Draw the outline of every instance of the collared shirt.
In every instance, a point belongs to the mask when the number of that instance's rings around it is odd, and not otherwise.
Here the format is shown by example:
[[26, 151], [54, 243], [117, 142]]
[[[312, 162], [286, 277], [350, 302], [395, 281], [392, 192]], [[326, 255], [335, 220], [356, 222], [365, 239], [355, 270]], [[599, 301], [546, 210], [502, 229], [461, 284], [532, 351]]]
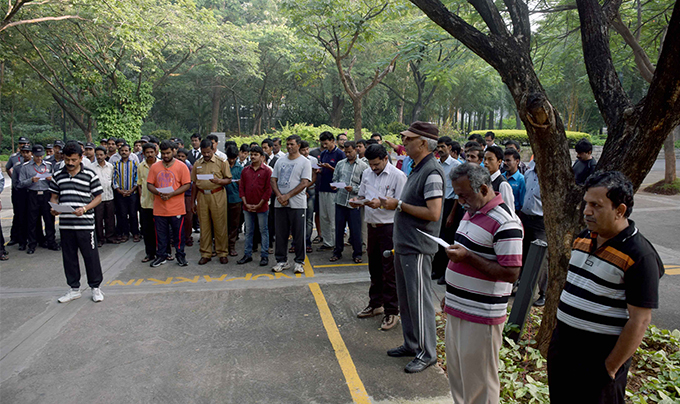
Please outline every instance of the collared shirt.
[[525, 180], [523, 175], [517, 170], [513, 175], [509, 176], [507, 171], [503, 174], [506, 179], [511, 187], [513, 192], [515, 208], [516, 211], [520, 211], [524, 200], [524, 196], [526, 192]]
[[284, 157], [287, 153], [286, 153], [281, 150], [277, 153], [273, 155], [276, 156], [279, 158], [280, 158]]
[[[318, 158], [319, 164], [326, 163], [334, 167], [336, 166], [338, 162], [346, 157], [345, 153], [336, 146], [332, 151], [324, 150]], [[333, 170], [326, 168], [321, 168], [321, 172], [317, 175], [317, 190], [320, 192], [330, 192], [334, 193], [330, 186], [333, 176]]]
[[[239, 194], [240, 198], [244, 198], [248, 204], [254, 205], [259, 204], [261, 200], [265, 201], [257, 211], [259, 213], [266, 212], [269, 208], [269, 202], [272, 192], [270, 179], [271, 179], [272, 169], [265, 164], [261, 164], [256, 171], [252, 165], [245, 167], [241, 173], [241, 178], [238, 183], [239, 189]], [[245, 203], [242, 208], [245, 210]]]
[[[92, 201], [95, 197], [103, 192], [98, 176], [95, 172], [81, 163], [80, 171], [76, 175], [71, 176], [66, 169], [57, 172], [49, 183], [49, 189], [53, 194], [57, 194], [59, 204], [71, 206], [74, 209], [85, 206]], [[66, 230], [94, 230], [95, 226], [95, 218], [94, 209], [90, 209], [84, 214], [80, 216], [73, 214], [62, 213], [59, 217], [59, 228]], [[92, 247], [94, 250], [94, 233], [92, 233]]]
[[202, 156], [202, 154], [200, 148], [196, 149], [192, 149], [190, 153], [191, 153], [194, 160], [194, 162], [201, 158]]
[[223, 152], [219, 150], [215, 151], [214, 155], [218, 157], [219, 159], [223, 161], [227, 161], [227, 155]]
[[151, 193], [148, 189], [147, 184], [147, 180], [150, 168], [150, 167], [145, 159], [138, 167], [137, 174], [138, 180], [138, 184], [141, 189], [141, 207], [144, 209], [153, 209], [154, 203], [154, 199], [155, 195]]
[[449, 178], [449, 174], [451, 170], [461, 163], [454, 159], [449, 155], [444, 162], [439, 161], [444, 171], [444, 180], [446, 188], [445, 195], [445, 199], [456, 199], [456, 196], [454, 192], [451, 179]]
[[[109, 163], [114, 164], [119, 161], [121, 160], [121, 156], [117, 151], [114, 155], [110, 156], [108, 160], [107, 160]], [[129, 159], [133, 161], [139, 165], [139, 161], [137, 155], [133, 153], [129, 154]]]
[[23, 169], [23, 164], [27, 162], [26, 161], [22, 161], [22, 162], [15, 164], [12, 169], [11, 178], [12, 181], [11, 186], [13, 190], [18, 189], [19, 187], [19, 180], [22, 167]]
[[[368, 199], [372, 199], [381, 197], [386, 198], [393, 198], [400, 199], [403, 188], [407, 180], [406, 175], [392, 164], [387, 164], [382, 172], [377, 176], [370, 167], [364, 171], [358, 196]], [[364, 216], [365, 222], [375, 224], [390, 224], [394, 222], [394, 217], [395, 211], [379, 208], [376, 209], [364, 206]]]
[[20, 152], [16, 152], [9, 157], [8, 162], [7, 162], [5, 167], [8, 172], [15, 166], [16, 166], [20, 165], [21, 157]]
[[18, 187], [24, 189], [41, 192], [49, 190], [49, 182], [43, 179], [36, 182], [31, 181], [38, 173], [53, 173], [52, 165], [48, 162], [43, 161], [40, 165], [35, 164], [35, 160], [31, 159], [31, 160], [23, 164], [19, 178], [19, 182]]
[[199, 190], [213, 190], [222, 187], [222, 185], [216, 184], [208, 180], [197, 180], [197, 174], [213, 174], [215, 179], [220, 179], [233, 178], [230, 169], [229, 164], [221, 160], [214, 154], [211, 159], [207, 160], [203, 157], [196, 161], [191, 173], [191, 180], [197, 186]]
[[[498, 192], [502, 195], [503, 200], [508, 207], [514, 212], [515, 210], [515, 199], [513, 193], [512, 187], [510, 185], [507, 181], [502, 181], [499, 186]], [[502, 176], [500, 170], [499, 170], [492, 174], [491, 173], [491, 178], [492, 182], [500, 176]]]
[[243, 168], [244, 168], [250, 164], [250, 157], [248, 156], [245, 160], [241, 161], [240, 158], [240, 157], [236, 159], [236, 164], [237, 164]]
[[[522, 250], [523, 230], [521, 222], [515, 213], [504, 208], [505, 204], [500, 193], [496, 192], [496, 196], [472, 216], [466, 212], [456, 232], [455, 242], [476, 255], [506, 267], [522, 267]], [[491, 278], [465, 262], [454, 263], [449, 261], [446, 277], [447, 286], [445, 312], [453, 316], [471, 322], [491, 325], [502, 324], [506, 317], [508, 299], [512, 291], [512, 283]]]
[[349, 199], [356, 198], [360, 187], [363, 173], [368, 168], [369, 168], [367, 164], [355, 158], [354, 163], [349, 163], [348, 159], [345, 158], [336, 165], [333, 177], [333, 182], [344, 182], [347, 186], [351, 186], [353, 188], [352, 192], [349, 192], [343, 188], [336, 189], [335, 203], [342, 206], [349, 207]]
[[628, 220], [629, 226], [618, 234], [601, 245], [597, 246], [597, 234], [588, 230], [582, 231], [574, 242], [565, 285], [560, 297], [557, 314], [558, 320], [574, 328], [599, 334], [612, 335], [620, 335], [629, 318], [628, 305], [644, 308], [658, 308], [658, 290], [659, 280], [664, 273], [664, 266], [659, 256], [649, 241], [640, 234], [633, 221]]
[[[318, 159], [310, 154], [307, 158], [310, 162], [312, 166], [312, 169], [313, 171], [319, 168], [318, 165]], [[308, 187], [308, 190], [314, 190], [316, 187], [316, 183], [312, 183], [312, 185]], [[316, 168], [313, 167], [316, 166]]]
[[138, 163], [129, 158], [126, 162], [119, 160], [112, 164], [114, 169], [113, 182], [113, 189], [120, 189], [124, 191], [136, 191], [137, 179], [137, 171]]
[[113, 182], [113, 165], [107, 161], [103, 167], [97, 163], [91, 167], [98, 177], [103, 190], [102, 197], [102, 202], [107, 201], [113, 200], [114, 198], [113, 190], [112, 186]]
[[527, 170], [524, 175], [525, 181], [525, 193], [521, 211], [526, 215], [537, 216], [543, 216], [542, 199], [541, 200], [540, 188], [537, 174], [535, 170], [535, 162], [533, 161], [527, 165]]
[[[238, 158], [233, 167], [230, 167], [230, 171], [232, 176], [232, 183], [226, 185], [225, 188], [227, 192], [227, 203], [238, 203], [242, 202], [239, 193], [239, 183], [241, 178], [243, 167], [238, 164]], [[235, 179], [238, 182], [234, 182]]]
[[413, 166], [414, 161], [413, 160], [410, 156], [406, 156], [401, 162], [402, 162], [401, 168], [400, 169], [404, 172], [407, 177], [409, 176], [414, 167]]

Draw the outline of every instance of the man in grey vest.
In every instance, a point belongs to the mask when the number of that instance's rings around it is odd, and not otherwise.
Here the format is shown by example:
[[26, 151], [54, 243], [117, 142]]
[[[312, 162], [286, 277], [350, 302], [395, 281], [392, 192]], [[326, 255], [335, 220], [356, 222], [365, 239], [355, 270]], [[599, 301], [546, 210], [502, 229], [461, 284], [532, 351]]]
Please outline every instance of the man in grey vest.
[[444, 192], [444, 172], [433, 153], [437, 146], [438, 128], [433, 124], [418, 121], [411, 124], [408, 130], [401, 132], [403, 144], [409, 157], [413, 160], [414, 166], [403, 189], [400, 199], [392, 198], [381, 199], [383, 208], [396, 211], [394, 218], [394, 231], [393, 235], [396, 279], [404, 342], [401, 346], [388, 350], [387, 355], [395, 357], [416, 356], [405, 368], [406, 373], [418, 373], [436, 362], [436, 336], [435, 309], [432, 299], [432, 287], [430, 278], [432, 261], [439, 245], [421, 232], [438, 237], [441, 221]]

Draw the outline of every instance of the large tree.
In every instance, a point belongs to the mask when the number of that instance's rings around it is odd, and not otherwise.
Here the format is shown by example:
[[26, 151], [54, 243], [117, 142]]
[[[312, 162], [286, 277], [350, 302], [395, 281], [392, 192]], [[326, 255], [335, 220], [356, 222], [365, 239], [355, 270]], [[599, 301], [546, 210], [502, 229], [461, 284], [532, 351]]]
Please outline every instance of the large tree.
[[[432, 20], [474, 52], [497, 71], [512, 95], [520, 117], [526, 128], [533, 149], [541, 187], [550, 258], [550, 283], [548, 289], [548, 299], [537, 341], [544, 355], [555, 325], [557, 303], [565, 280], [572, 241], [581, 227], [580, 203], [584, 191], [575, 185], [568, 145], [561, 117], [550, 101], [536, 73], [531, 56], [531, 32], [529, 10], [526, 3], [520, 0], [504, 0], [504, 8], [500, 9], [490, 0], [468, 0], [484, 21], [484, 26], [475, 27], [450, 10], [439, 0], [410, 0]], [[664, 43], [647, 96], [634, 105], [623, 89], [613, 62], [610, 50], [608, 24], [602, 7], [597, 0], [577, 0], [584, 58], [591, 87], [601, 113], [609, 129], [609, 134], [597, 169], [621, 171], [629, 177], [637, 189], [651, 168], [662, 145], [669, 133], [680, 121], [680, 3], [676, 2]]]

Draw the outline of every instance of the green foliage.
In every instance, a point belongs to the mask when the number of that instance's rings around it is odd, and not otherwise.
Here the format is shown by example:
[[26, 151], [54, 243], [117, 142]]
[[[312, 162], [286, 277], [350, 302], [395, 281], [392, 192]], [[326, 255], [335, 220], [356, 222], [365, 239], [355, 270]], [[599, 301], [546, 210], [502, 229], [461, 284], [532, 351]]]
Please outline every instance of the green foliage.
[[[528, 146], [529, 142], [528, 136], [525, 130], [507, 129], [500, 130], [492, 129], [495, 135], [495, 141], [497, 144], [501, 144], [507, 140], [515, 140]], [[566, 137], [571, 147], [573, 147], [578, 140], [585, 138], [590, 140], [592, 136], [587, 133], [571, 131], [566, 131]], [[490, 130], [476, 130], [469, 133], [472, 134], [479, 134], [483, 135]]]
[[162, 129], [158, 129], [148, 133], [149, 136], [153, 136], [159, 139], [159, 141], [165, 140], [169, 140], [172, 136], [172, 132], [168, 130]]
[[103, 95], [96, 98], [94, 112], [94, 116], [98, 123], [98, 130], [103, 137], [124, 138], [130, 145], [141, 136], [141, 127], [144, 119], [153, 105], [154, 98], [151, 94], [151, 85], [145, 82], [138, 86], [119, 72], [114, 72], [117, 76], [117, 87], [113, 90], [111, 95]]
[[634, 355], [629, 378], [637, 376], [642, 384], [636, 393], [627, 388], [626, 395], [632, 403], [646, 403], [650, 401], [666, 404], [676, 403], [680, 402], [680, 385], [678, 381], [680, 377], [680, 330], [669, 331], [652, 325], [646, 330], [643, 342]]

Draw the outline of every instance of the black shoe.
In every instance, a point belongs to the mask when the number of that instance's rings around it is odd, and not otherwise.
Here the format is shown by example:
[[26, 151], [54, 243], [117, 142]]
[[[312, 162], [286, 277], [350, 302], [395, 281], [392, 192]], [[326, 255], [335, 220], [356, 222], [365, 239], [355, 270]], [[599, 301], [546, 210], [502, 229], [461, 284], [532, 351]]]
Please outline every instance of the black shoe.
[[53, 245], [52, 245], [48, 247], [47, 248], [52, 251], [60, 251], [61, 249], [61, 247], [59, 245], [55, 244]]
[[442, 277], [437, 280], [437, 284], [440, 285], [446, 285], [446, 281], [444, 276]]
[[539, 296], [539, 297], [533, 304], [533, 306], [537, 307], [541, 307], [545, 306], [546, 301], [545, 300], [545, 296]]
[[253, 261], [252, 257], [244, 255], [242, 258], [237, 261], [237, 264], [242, 265], [240, 264], [244, 264]]
[[182, 267], [188, 266], [188, 263], [185, 257], [183, 256], [176, 255], [176, 260], [178, 265]]
[[7, 246], [12, 246], [18, 244], [18, 241], [12, 240], [10, 240], [7, 244]]
[[334, 250], [334, 247], [323, 245], [319, 247], [318, 246], [317, 251], [330, 251]]
[[39, 245], [41, 248], [45, 248], [45, 249], [49, 248], [47, 242], [43, 242], [39, 243]]
[[435, 361], [428, 363], [427, 363], [420, 359], [416, 358], [410, 362], [406, 365], [405, 370], [406, 373], [416, 373], [420, 372], [424, 370], [435, 363]]
[[262, 259], [261, 257], [260, 264], [258, 265], [263, 266], [267, 266], [269, 265], [269, 261], [267, 257], [263, 257]]
[[252, 251], [253, 253], [258, 252], [258, 247], [256, 246], [254, 247], [253, 247]]
[[18, 249], [20, 251], [24, 251], [28, 248], [27, 247], [24, 243], [24, 245], [20, 245]]
[[403, 357], [414, 356], [417, 354], [416, 353], [406, 348], [405, 346], [401, 345], [401, 346], [394, 348], [391, 349], [387, 351], [387, 355], [393, 357]]
[[162, 265], [167, 262], [166, 258], [157, 257], [150, 265], [152, 267], [158, 267], [161, 265]]
[[35, 253], [35, 249], [34, 248], [30, 248], [27, 250], [27, 254], [33, 254]]

